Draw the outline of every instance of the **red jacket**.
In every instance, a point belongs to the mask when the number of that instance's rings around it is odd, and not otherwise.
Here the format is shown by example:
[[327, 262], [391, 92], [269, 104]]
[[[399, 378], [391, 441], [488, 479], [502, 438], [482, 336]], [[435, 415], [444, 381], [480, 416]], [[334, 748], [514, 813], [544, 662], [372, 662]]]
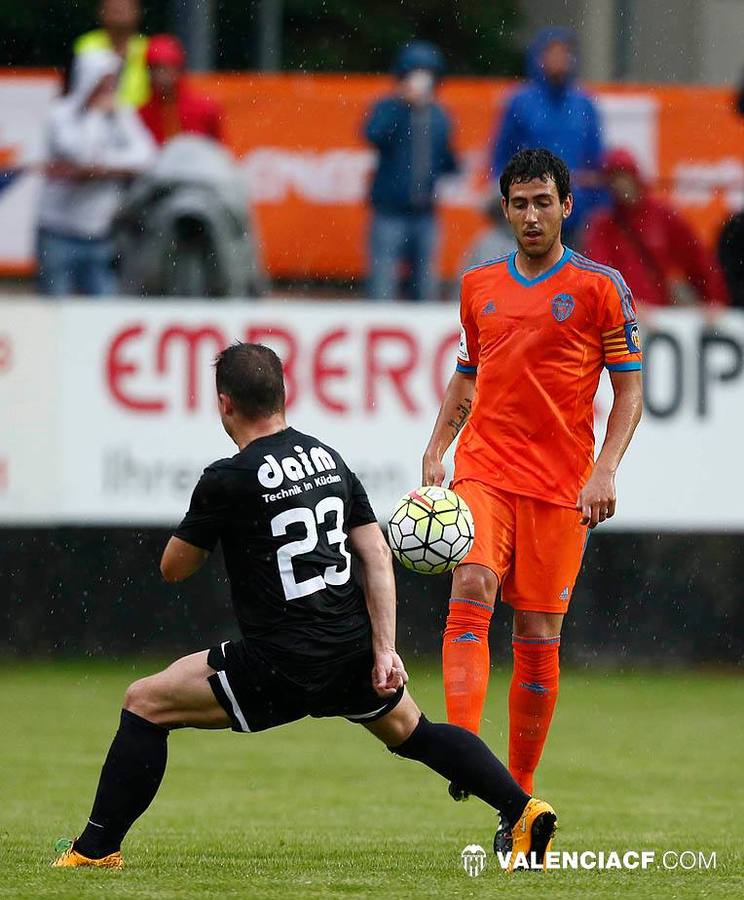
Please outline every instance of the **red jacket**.
[[694, 288], [704, 303], [729, 303], [728, 296], [722, 274], [714, 257], [701, 243], [690, 227], [674, 209], [661, 201], [646, 195], [636, 204], [599, 211], [590, 221], [584, 251], [591, 259], [618, 269], [626, 280], [637, 301], [644, 304], [665, 306], [676, 303], [671, 289], [673, 282], [687, 280]]
[[158, 144], [162, 144], [175, 135], [181, 133], [192, 133], [204, 135], [220, 141], [222, 137], [222, 111], [219, 105], [210, 98], [191, 89], [183, 79], [177, 88], [177, 97], [173, 103], [167, 103], [154, 96], [139, 109], [140, 116]]

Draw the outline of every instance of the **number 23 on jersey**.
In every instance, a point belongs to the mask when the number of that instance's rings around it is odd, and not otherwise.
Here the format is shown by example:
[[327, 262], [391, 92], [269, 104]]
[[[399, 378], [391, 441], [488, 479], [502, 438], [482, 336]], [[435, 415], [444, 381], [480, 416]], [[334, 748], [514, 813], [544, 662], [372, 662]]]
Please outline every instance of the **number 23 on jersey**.
[[[277, 563], [286, 600], [290, 601], [310, 595], [322, 590], [328, 585], [340, 586], [346, 583], [351, 577], [351, 557], [346, 547], [347, 535], [343, 529], [344, 507], [342, 499], [338, 497], [325, 497], [314, 508], [298, 507], [282, 511], [271, 520], [272, 536], [277, 537], [285, 535], [290, 525], [302, 524], [307, 532], [305, 537], [285, 544], [277, 550]], [[298, 582], [295, 576], [293, 561], [296, 557], [310, 553], [316, 549], [321, 538], [318, 528], [326, 525], [326, 518], [332, 516], [332, 526], [325, 531], [325, 539], [331, 548], [336, 549], [341, 559], [340, 565], [327, 566], [322, 573]]]

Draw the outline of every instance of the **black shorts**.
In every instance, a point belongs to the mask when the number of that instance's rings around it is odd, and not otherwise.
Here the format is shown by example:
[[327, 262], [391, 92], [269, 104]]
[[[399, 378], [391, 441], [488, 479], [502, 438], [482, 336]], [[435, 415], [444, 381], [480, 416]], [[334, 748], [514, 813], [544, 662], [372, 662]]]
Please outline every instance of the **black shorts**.
[[251, 643], [226, 641], [209, 651], [207, 663], [217, 671], [208, 680], [217, 699], [232, 721], [234, 730], [240, 732], [256, 732], [311, 716], [316, 717], [344, 717], [350, 721], [365, 724], [380, 718], [397, 706], [403, 695], [402, 688], [392, 696], [383, 699], [373, 689], [371, 677], [373, 658], [370, 649], [340, 660], [307, 661], [300, 664], [275, 660]]

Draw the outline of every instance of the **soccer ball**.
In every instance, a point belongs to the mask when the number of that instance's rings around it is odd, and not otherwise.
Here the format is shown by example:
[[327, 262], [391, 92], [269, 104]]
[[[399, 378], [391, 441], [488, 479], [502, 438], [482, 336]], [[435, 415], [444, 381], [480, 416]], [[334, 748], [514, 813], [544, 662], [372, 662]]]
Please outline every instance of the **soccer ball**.
[[465, 557], [472, 547], [474, 536], [474, 524], [471, 512], [464, 500], [451, 490], [436, 486], [424, 486], [410, 492], [400, 500], [390, 518], [388, 528], [388, 540], [395, 557], [407, 568], [422, 574], [438, 574], [452, 570]]

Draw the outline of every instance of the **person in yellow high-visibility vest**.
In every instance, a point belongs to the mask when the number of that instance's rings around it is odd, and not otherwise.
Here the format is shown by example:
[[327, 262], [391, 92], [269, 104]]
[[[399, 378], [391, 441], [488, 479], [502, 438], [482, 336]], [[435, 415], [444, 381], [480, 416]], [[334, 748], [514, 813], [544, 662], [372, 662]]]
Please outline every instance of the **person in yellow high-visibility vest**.
[[149, 99], [150, 93], [149, 77], [146, 61], [148, 38], [137, 32], [141, 14], [141, 10], [139, 0], [101, 0], [98, 10], [98, 18], [102, 27], [83, 34], [74, 43], [74, 55], [78, 56], [93, 51], [112, 50], [119, 55], [123, 64], [119, 79], [118, 96], [122, 103], [138, 108]]

